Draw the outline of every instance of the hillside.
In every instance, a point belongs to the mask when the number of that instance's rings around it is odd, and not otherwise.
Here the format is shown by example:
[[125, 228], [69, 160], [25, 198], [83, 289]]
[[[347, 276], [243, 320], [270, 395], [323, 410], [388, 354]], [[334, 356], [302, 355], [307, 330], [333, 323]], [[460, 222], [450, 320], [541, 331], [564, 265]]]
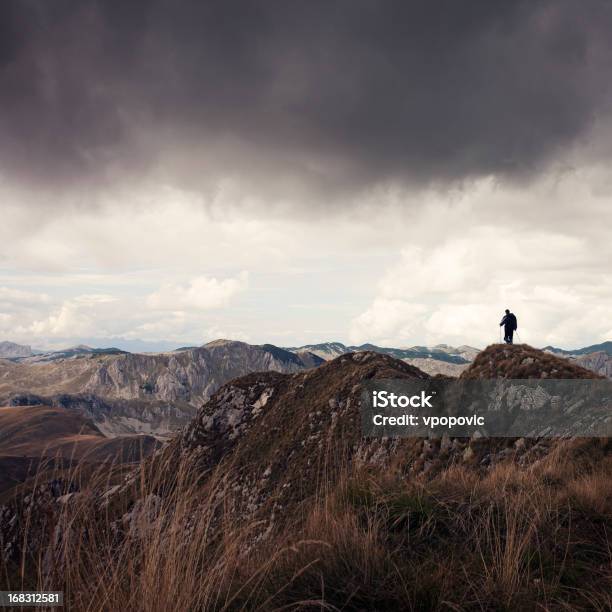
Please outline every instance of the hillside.
[[198, 416], [173, 444], [160, 455], [162, 462], [176, 452], [197, 462], [197, 472], [208, 473], [215, 469], [225, 470], [230, 465], [228, 486], [240, 491], [234, 502], [233, 512], [241, 516], [256, 513], [263, 526], [283, 508], [283, 513], [293, 514], [293, 505], [305, 502], [325, 483], [335, 482], [343, 466], [356, 461], [383, 465], [397, 446], [396, 442], [363, 439], [361, 435], [360, 412], [360, 382], [372, 378], [415, 378], [426, 379], [428, 375], [409, 365], [385, 355], [369, 352], [346, 354], [309, 372], [287, 375], [275, 373], [253, 374], [230, 383], [219, 390], [201, 410]]
[[255, 346], [240, 342], [219, 340], [200, 347], [170, 353], [150, 354], [133, 354], [115, 350], [102, 350], [79, 347], [67, 351], [37, 356], [17, 362], [0, 361], [0, 403], [44, 403], [81, 410], [109, 436], [130, 433], [147, 433], [164, 436], [179, 428], [190, 420], [198, 407], [222, 384], [232, 379], [254, 371], [296, 372], [322, 363], [321, 359], [308, 352], [293, 353], [271, 345]]
[[477, 356], [466, 371], [461, 374], [461, 378], [474, 379], [500, 378], [513, 379], [547, 378], [560, 379], [570, 379], [575, 378], [590, 379], [599, 378], [598, 374], [577, 365], [566, 359], [558, 357], [523, 344], [515, 345], [496, 344], [488, 347]]
[[124, 436], [112, 439], [105, 437], [91, 421], [77, 412], [57, 407], [39, 405], [35, 406], [0, 407], [0, 495], [31, 478], [40, 470], [51, 472], [57, 469], [63, 470], [79, 462], [98, 464], [105, 462], [132, 463], [150, 455], [159, 445], [154, 437], [143, 435]]
[[588, 369], [608, 378], [612, 378], [612, 354], [603, 351], [600, 351], [571, 358], [573, 362], [580, 366]]
[[[334, 482], [342, 470], [356, 461], [381, 467], [391, 460], [402, 463], [402, 470], [413, 474], [434, 473], [458, 460], [474, 466], [489, 466], [508, 457], [507, 449], [513, 441], [496, 440], [490, 443], [462, 440], [383, 440], [362, 438], [360, 427], [360, 382], [375, 378], [428, 378], [427, 374], [387, 355], [373, 352], [345, 354], [311, 371], [290, 375], [272, 373], [252, 375], [238, 379], [221, 388], [201, 409], [198, 416], [166, 453], [179, 446], [183, 456], [193, 452], [199, 471], [208, 472], [225, 464], [232, 464], [232, 476], [245, 499], [236, 501], [236, 511], [242, 514], [257, 507], [260, 520], [279, 513], [277, 507], [288, 509], [296, 499], [296, 489], [302, 501], [315, 492], [322, 482]], [[463, 379], [496, 377], [509, 378], [597, 378], [596, 374], [525, 345], [494, 345], [482, 352], [462, 375]], [[530, 444], [511, 454], [516, 457], [529, 451]], [[548, 452], [551, 442], [543, 441], [539, 451]]]
[[612, 357], [612, 341], [607, 341], [605, 342], [576, 349], [570, 350], [563, 349], [552, 346], [548, 346], [543, 349], [542, 350], [562, 355], [568, 355], [575, 356], [591, 354], [592, 353], [603, 352]]
[[83, 459], [96, 462], [111, 458], [117, 458], [122, 462], [139, 460], [141, 455], [137, 451], [141, 446], [143, 456], [149, 455], [158, 445], [152, 436], [124, 436], [113, 439], [106, 438], [97, 428], [93, 422], [76, 412], [57, 407], [41, 406], [26, 406], [22, 407], [0, 407], [0, 457], [62, 457], [68, 459]]

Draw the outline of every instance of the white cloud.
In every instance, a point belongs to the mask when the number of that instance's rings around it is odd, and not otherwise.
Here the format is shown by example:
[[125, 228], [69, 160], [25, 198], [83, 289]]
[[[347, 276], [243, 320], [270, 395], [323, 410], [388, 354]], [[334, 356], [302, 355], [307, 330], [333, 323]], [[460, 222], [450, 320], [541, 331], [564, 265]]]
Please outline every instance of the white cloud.
[[[65, 301], [46, 316], [35, 320], [28, 324], [20, 326], [16, 331], [21, 334], [26, 333], [32, 336], [39, 337], [101, 335], [100, 325], [103, 324], [103, 316], [109, 314], [108, 306], [116, 304], [118, 299], [110, 295], [100, 294], [84, 294]], [[115, 312], [114, 307], [109, 312]]]
[[212, 338], [210, 334], [222, 329], [227, 330], [227, 335], [234, 338], [245, 337], [245, 332], [234, 325], [211, 318], [211, 313], [229, 305], [236, 296], [247, 289], [248, 273], [243, 272], [234, 277], [218, 278], [199, 276], [182, 285], [165, 283], [154, 293], [129, 292], [125, 287], [115, 293], [83, 293], [64, 298], [60, 295], [56, 297], [7, 287], [0, 287], [0, 339], [8, 339], [43, 346], [57, 345], [57, 339], [100, 338], [122, 337], [128, 339], [142, 339], [184, 342], [198, 342]]
[[215, 278], [200, 276], [192, 279], [186, 284], [178, 284], [166, 283], [147, 298], [147, 305], [154, 310], [178, 311], [201, 310], [215, 309], [224, 306], [235, 296], [246, 289], [248, 282], [248, 273], [243, 271], [237, 277], [219, 280]]
[[473, 227], [459, 238], [432, 245], [429, 249], [409, 247], [402, 251], [398, 262], [386, 271], [378, 286], [378, 294], [367, 309], [351, 321], [351, 340], [362, 341], [367, 337], [372, 341], [396, 345], [415, 343], [466, 343], [483, 346], [498, 340], [498, 322], [507, 306], [518, 315], [520, 340], [536, 345], [553, 344], [574, 347], [588, 337], [604, 341], [609, 333], [609, 313], [612, 308], [612, 275], [608, 270], [608, 245], [596, 247], [578, 237], [541, 231], [519, 233], [487, 227]]
[[398, 338], [411, 338], [418, 334], [427, 310], [426, 305], [395, 299], [389, 299], [382, 297], [375, 299], [371, 306], [364, 312], [353, 320], [349, 336], [351, 342], [358, 344], [375, 341], [383, 345], [397, 345]]
[[0, 337], [35, 344], [67, 334], [197, 342], [213, 334], [289, 344], [328, 340], [408, 344], [440, 342], [486, 344], [497, 338], [497, 323], [504, 308], [510, 307], [519, 314], [521, 338], [535, 344], [583, 345], [610, 338], [612, 240], [608, 240], [612, 218], [609, 168], [572, 167], [569, 171], [544, 177], [523, 188], [499, 183], [494, 177], [466, 183], [450, 192], [431, 189], [417, 193], [381, 187], [365, 195], [351, 207], [326, 208], [318, 201], [311, 214], [291, 206], [266, 208], [260, 203], [249, 205], [246, 196], [226, 187], [210, 201], [174, 186], [143, 186], [97, 197], [97, 207], [30, 208], [0, 186], [2, 217], [0, 229]]
[[47, 294], [32, 292], [4, 286], [0, 287], [0, 288], [0, 305], [4, 308], [9, 308], [13, 305], [18, 304], [24, 304], [28, 305], [40, 303], [47, 303], [51, 300]]

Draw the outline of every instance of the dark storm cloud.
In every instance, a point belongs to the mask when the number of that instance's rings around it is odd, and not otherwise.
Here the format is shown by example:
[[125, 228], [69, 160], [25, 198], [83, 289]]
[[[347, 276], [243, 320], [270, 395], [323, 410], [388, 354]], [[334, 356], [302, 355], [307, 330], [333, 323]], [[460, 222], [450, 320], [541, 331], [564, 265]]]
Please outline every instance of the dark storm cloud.
[[595, 118], [608, 110], [612, 9], [610, 2], [498, 1], [381, 2], [377, 0], [315, 1], [129, 1], [5, 0], [0, 3], [0, 177], [16, 183], [59, 188], [142, 175], [153, 167], [161, 167], [171, 180], [203, 188], [228, 175], [241, 177], [255, 185], [330, 193], [357, 190], [384, 181], [406, 184], [441, 182], [493, 173], [513, 179], [535, 173], [585, 134]]

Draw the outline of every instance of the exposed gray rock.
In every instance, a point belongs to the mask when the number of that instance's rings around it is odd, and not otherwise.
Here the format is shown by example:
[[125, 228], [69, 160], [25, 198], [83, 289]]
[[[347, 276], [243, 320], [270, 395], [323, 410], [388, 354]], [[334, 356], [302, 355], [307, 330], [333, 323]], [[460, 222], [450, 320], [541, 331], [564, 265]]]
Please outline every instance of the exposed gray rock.
[[8, 359], [17, 358], [29, 357], [33, 355], [33, 352], [30, 346], [26, 345], [21, 345], [11, 342], [6, 341], [2, 341], [0, 344], [0, 358], [4, 358]]
[[[190, 421], [198, 408], [221, 386], [232, 379], [254, 372], [269, 371], [288, 373], [298, 372], [324, 363], [322, 359], [306, 351], [295, 353], [270, 345], [257, 346], [235, 341], [218, 340], [204, 346], [167, 353], [151, 354], [133, 354], [115, 350], [104, 351], [77, 347], [66, 354], [71, 356], [52, 360], [48, 355], [44, 361], [7, 362], [0, 369], [0, 404], [27, 405], [47, 403], [82, 411], [95, 422], [99, 430], [107, 436], [142, 433], [165, 437]], [[254, 410], [260, 409], [267, 398], [262, 398]]]
[[593, 353], [579, 356], [571, 359], [579, 365], [609, 378], [612, 378], [612, 356], [603, 351]]

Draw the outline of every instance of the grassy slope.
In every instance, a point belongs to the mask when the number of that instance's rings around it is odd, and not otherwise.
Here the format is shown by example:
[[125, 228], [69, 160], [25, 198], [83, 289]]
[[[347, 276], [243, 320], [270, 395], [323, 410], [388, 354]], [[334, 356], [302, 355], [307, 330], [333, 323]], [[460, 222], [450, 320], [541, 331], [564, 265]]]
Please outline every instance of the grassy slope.
[[122, 463], [136, 461], [151, 454], [158, 444], [151, 436], [127, 436], [111, 439], [104, 437], [92, 423], [77, 412], [45, 406], [26, 406], [22, 407], [0, 407], [0, 496], [6, 499], [13, 488], [34, 478], [42, 471], [49, 473], [59, 470], [63, 471], [80, 461], [95, 464], [110, 461]]

